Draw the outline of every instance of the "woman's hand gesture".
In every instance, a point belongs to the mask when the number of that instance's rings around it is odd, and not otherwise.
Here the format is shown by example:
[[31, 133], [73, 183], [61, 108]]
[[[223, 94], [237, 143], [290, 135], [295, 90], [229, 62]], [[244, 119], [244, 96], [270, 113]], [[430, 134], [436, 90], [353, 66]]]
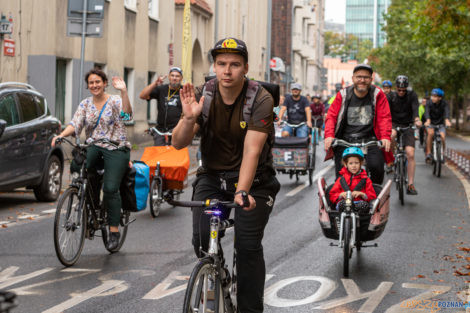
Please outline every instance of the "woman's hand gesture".
[[124, 81], [121, 77], [114, 76], [113, 78], [112, 76], [112, 84], [115, 89], [122, 91], [127, 91], [126, 87], [126, 83]]
[[180, 96], [184, 118], [190, 120], [194, 120], [201, 114], [203, 106], [204, 98], [203, 96], [198, 103], [196, 100], [193, 84], [187, 83], [180, 89]]

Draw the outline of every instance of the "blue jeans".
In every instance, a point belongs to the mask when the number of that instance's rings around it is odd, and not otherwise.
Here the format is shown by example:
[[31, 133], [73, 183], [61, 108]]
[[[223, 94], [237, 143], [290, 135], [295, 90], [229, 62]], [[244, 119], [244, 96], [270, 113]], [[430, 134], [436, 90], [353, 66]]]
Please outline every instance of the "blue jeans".
[[[308, 131], [308, 127], [307, 125], [303, 125], [301, 126], [296, 128], [296, 137], [307, 137], [309, 132]], [[293, 136], [293, 128], [287, 125], [285, 125], [282, 130], [284, 133], [284, 131], [289, 133], [289, 136]]]

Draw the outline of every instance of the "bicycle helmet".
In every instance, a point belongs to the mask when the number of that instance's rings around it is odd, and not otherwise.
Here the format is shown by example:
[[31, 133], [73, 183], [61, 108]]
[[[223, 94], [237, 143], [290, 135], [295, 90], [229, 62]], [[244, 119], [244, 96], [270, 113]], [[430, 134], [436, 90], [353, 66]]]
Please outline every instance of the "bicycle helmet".
[[385, 80], [384, 82], [383, 80], [382, 86], [385, 87], [392, 87], [392, 82], [389, 80]]
[[443, 90], [439, 88], [436, 88], [431, 91], [431, 95], [436, 95], [434, 96], [442, 97], [444, 96], [444, 92]]
[[398, 75], [396, 79], [396, 87], [399, 88], [407, 88], [409, 83], [408, 78], [409, 77], [402, 75]]
[[344, 160], [351, 156], [356, 156], [360, 158], [360, 160], [362, 160], [364, 159], [364, 155], [361, 149], [356, 147], [350, 147], [345, 149], [342, 155], [342, 159]]

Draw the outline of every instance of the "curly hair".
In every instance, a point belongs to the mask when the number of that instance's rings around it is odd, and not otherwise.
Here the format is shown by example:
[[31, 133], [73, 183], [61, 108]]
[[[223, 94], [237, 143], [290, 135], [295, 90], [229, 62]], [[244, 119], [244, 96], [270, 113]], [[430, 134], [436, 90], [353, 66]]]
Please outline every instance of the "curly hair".
[[92, 69], [85, 74], [85, 81], [88, 87], [88, 79], [90, 75], [94, 74], [100, 77], [105, 85], [108, 81], [107, 75], [101, 70], [97, 68], [93, 68], [95, 69]]

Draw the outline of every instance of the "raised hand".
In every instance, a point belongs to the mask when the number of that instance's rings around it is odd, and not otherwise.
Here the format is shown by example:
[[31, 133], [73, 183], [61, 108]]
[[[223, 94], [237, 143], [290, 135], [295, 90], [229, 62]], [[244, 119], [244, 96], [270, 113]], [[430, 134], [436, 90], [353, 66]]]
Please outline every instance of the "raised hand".
[[183, 114], [186, 119], [196, 119], [200, 114], [202, 110], [204, 100], [203, 96], [198, 103], [196, 100], [193, 84], [187, 83], [180, 89], [180, 99], [182, 104], [182, 108]]
[[122, 91], [126, 91], [126, 84], [122, 78], [120, 77], [115, 76], [113, 77], [112, 78], [112, 84], [115, 89]]
[[162, 85], [164, 80], [167, 76], [168, 75], [163, 75], [165, 76], [159, 76], [155, 82], [156, 87], [157, 86]]

